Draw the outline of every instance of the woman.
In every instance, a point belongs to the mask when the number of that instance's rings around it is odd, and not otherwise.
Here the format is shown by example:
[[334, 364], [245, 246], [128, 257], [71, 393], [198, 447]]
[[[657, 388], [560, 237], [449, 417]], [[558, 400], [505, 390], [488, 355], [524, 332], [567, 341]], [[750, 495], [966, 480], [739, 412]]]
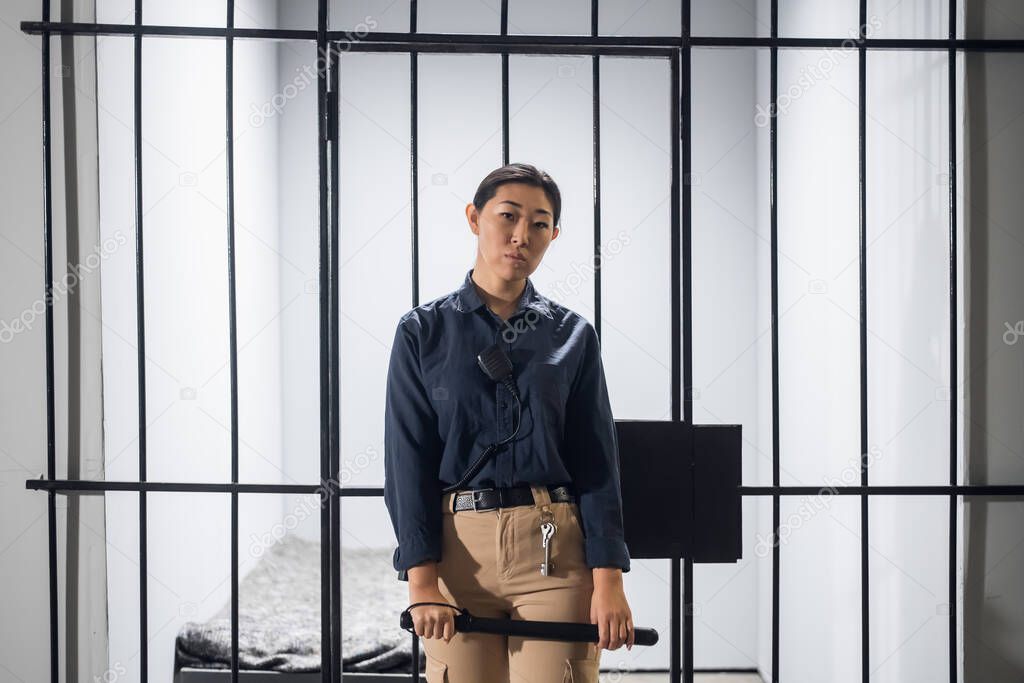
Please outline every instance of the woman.
[[[633, 621], [621, 581], [631, 562], [623, 536], [616, 433], [595, 328], [581, 316], [537, 293], [530, 278], [559, 232], [560, 193], [552, 178], [529, 164], [511, 164], [494, 170], [481, 182], [465, 216], [479, 243], [475, 263], [457, 290], [412, 309], [400, 318], [389, 363], [385, 418], [385, 500], [398, 540], [393, 566], [408, 578], [410, 603], [431, 603], [410, 607], [415, 632], [424, 639], [428, 683], [497, 683], [504, 681], [597, 683], [600, 650], [633, 646]], [[599, 643], [567, 642], [455, 631], [453, 607], [465, 608], [476, 616], [597, 624]], [[480, 353], [495, 344], [511, 361], [512, 379], [495, 381], [477, 364]], [[460, 480], [484, 449], [497, 444], [485, 466], [457, 491], [443, 491]]]

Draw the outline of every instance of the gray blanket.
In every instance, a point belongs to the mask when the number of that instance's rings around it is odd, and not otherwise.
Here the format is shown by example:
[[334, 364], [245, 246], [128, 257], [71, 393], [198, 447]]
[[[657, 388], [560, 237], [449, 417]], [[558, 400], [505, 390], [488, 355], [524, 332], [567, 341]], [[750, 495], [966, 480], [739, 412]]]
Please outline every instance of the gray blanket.
[[[313, 673], [320, 670], [321, 650], [320, 543], [287, 536], [267, 550], [252, 570], [239, 583], [239, 669]], [[364, 549], [342, 548], [342, 670], [348, 672], [407, 672], [411, 670], [411, 635], [399, 627], [399, 614], [408, 604], [408, 584], [398, 581], [392, 566], [393, 549]], [[187, 622], [181, 627], [176, 640], [176, 666], [216, 669], [230, 668], [231, 646], [230, 604], [229, 600], [214, 617], [205, 623]], [[425, 663], [422, 646], [420, 652], [421, 672]]]

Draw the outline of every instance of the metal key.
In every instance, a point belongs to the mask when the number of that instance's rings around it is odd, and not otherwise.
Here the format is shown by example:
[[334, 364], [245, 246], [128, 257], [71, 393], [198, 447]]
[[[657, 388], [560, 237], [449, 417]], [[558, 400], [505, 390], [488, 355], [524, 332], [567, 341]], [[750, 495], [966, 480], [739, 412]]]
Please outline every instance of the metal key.
[[553, 567], [553, 563], [550, 559], [551, 549], [551, 540], [557, 529], [556, 525], [550, 521], [546, 521], [541, 524], [542, 544], [544, 551], [544, 560], [541, 566], [541, 575], [548, 576], [550, 571]]

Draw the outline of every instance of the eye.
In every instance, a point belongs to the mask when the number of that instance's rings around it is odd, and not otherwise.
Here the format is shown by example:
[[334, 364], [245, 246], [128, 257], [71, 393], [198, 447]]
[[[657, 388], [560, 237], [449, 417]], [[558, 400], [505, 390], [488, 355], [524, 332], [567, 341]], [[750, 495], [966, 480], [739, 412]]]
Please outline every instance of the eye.
[[544, 222], [537, 222], [535, 225], [539, 228], [543, 229], [548, 227], [548, 224]]
[[500, 216], [501, 214], [503, 217], [507, 217], [510, 220], [514, 219], [513, 213], [509, 212], [501, 212]]

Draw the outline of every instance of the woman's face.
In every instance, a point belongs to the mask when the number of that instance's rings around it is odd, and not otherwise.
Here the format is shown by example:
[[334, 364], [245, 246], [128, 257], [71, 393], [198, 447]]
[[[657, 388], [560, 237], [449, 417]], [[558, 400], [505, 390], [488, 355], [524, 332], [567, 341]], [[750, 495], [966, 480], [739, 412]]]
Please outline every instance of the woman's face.
[[551, 241], [557, 237], [560, 228], [553, 226], [553, 208], [542, 188], [522, 183], [509, 182], [499, 186], [494, 197], [478, 212], [472, 202], [466, 207], [467, 216], [471, 229], [478, 237], [479, 258], [498, 276], [510, 281], [523, 279], [531, 274], [539, 265]]

